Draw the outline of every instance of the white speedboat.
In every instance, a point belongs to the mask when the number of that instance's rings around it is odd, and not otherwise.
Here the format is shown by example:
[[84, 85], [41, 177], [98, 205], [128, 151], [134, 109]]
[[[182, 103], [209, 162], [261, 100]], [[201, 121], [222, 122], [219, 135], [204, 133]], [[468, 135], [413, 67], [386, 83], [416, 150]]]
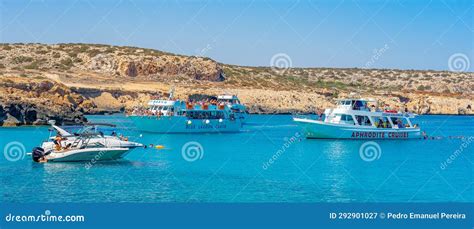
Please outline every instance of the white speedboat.
[[406, 139], [421, 138], [421, 132], [419, 127], [411, 122], [411, 119], [415, 117], [415, 114], [404, 112], [400, 112], [392, 110], [377, 110], [371, 111], [368, 106], [368, 102], [375, 102], [374, 100], [354, 99], [344, 99], [338, 101], [336, 109], [327, 109], [320, 115], [319, 119], [315, 119], [298, 117], [292, 119], [301, 126], [307, 138], [351, 139]]
[[[100, 123], [90, 123], [86, 124], [75, 133], [71, 133], [60, 127], [53, 124], [50, 126], [64, 139], [60, 142], [62, 149], [70, 145], [77, 148], [83, 148], [83, 144], [87, 144], [88, 147], [97, 146], [97, 147], [102, 146], [109, 148], [127, 148], [131, 149], [139, 147], [143, 147], [143, 144], [138, 143], [130, 141], [125, 137], [121, 137], [108, 135], [105, 135], [101, 132], [96, 130], [98, 126], [102, 126], [115, 127], [115, 125]], [[53, 142], [55, 137], [49, 137], [50, 141], [43, 142], [41, 147], [47, 152], [55, 148], [55, 143]], [[84, 137], [87, 137], [87, 142], [83, 141]]]
[[74, 148], [66, 149], [58, 151], [55, 150], [46, 152], [38, 147], [33, 150], [33, 160], [39, 162], [40, 160], [46, 162], [67, 162], [90, 161], [97, 161], [114, 160], [119, 159], [125, 156], [131, 149], [125, 148], [109, 148], [105, 147], [89, 148]]
[[42, 143], [41, 147], [36, 147], [33, 149], [32, 156], [33, 160], [37, 162], [63, 162], [86, 161], [94, 161], [115, 160], [123, 157], [132, 149], [139, 147], [143, 147], [143, 145], [139, 143], [128, 141], [128, 139], [105, 135], [101, 132], [96, 131], [98, 125], [114, 126], [109, 124], [86, 124], [78, 133], [71, 133], [53, 124], [52, 125], [53, 128], [57, 133], [56, 137], [50, 137], [49, 140]]

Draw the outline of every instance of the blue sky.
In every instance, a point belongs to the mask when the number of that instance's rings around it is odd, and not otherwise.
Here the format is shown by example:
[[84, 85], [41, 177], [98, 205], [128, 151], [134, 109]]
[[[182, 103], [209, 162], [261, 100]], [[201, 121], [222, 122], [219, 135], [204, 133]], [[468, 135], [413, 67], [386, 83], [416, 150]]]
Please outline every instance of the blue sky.
[[474, 1], [442, 0], [438, 1], [420, 0], [352, 1], [348, 0], [319, 1], [261, 0], [213, 0], [207, 1], [189, 0], [159, 1], [131, 0], [113, 1], [102, 0], [0, 0], [0, 42], [81, 43], [96, 43], [144, 47], [188, 55], [205, 55], [223, 63], [256, 66], [268, 66], [273, 55], [283, 52], [289, 56], [294, 67], [356, 67], [447, 70], [450, 56], [460, 53], [466, 55], [470, 64], [469, 72], [474, 70]]

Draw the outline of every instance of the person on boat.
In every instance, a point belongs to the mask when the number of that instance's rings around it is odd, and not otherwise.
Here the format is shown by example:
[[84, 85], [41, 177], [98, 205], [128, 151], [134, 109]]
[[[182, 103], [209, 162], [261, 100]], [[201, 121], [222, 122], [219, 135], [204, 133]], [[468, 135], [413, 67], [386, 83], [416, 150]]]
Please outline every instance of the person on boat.
[[111, 136], [112, 136], [116, 137], [117, 135], [118, 134], [114, 131], [112, 131]]
[[377, 107], [376, 109], [375, 105], [371, 105], [370, 111], [373, 112], [377, 111]]
[[383, 128], [388, 128], [389, 126], [388, 120], [387, 120], [383, 122]]
[[58, 132], [55, 137], [53, 141], [53, 142], [55, 145], [57, 151], [60, 151], [62, 148], [61, 144], [62, 138], [61, 134]]
[[372, 125], [371, 124], [370, 120], [368, 119], [365, 120], [365, 125], [368, 126]]
[[403, 113], [404, 113], [404, 109], [403, 109], [399, 106], [397, 106], [397, 111], [396, 109], [397, 112], [395, 113], [400, 113], [398, 114]]
[[404, 126], [401, 120], [399, 118], [397, 121], [398, 128], [404, 128]]
[[359, 110], [359, 106], [360, 108], [358, 101], [355, 101], [353, 104], [353, 110]]
[[384, 123], [382, 119], [379, 119], [376, 126], [378, 127], [376, 128], [385, 128], [384, 125]]
[[128, 138], [123, 136], [123, 134], [120, 134], [120, 138], [119, 136], [120, 140], [124, 141], [128, 141]]
[[322, 114], [323, 114], [320, 109], [317, 109], [318, 120], [322, 120]]

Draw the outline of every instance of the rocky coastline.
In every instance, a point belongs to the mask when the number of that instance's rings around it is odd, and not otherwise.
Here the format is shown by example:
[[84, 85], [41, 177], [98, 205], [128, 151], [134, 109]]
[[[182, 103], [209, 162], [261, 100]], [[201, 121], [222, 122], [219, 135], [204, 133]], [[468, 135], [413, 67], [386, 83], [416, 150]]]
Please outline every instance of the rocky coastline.
[[87, 121], [84, 115], [126, 112], [137, 106], [144, 106], [149, 99], [166, 96], [171, 87], [175, 87], [175, 98], [184, 99], [193, 94], [216, 95], [225, 93], [238, 95], [242, 102], [247, 105], [250, 113], [259, 114], [280, 114], [313, 113], [332, 105], [337, 98], [351, 97], [355, 91], [358, 97], [374, 98], [386, 104], [420, 114], [473, 115], [474, 85], [472, 81], [474, 74], [462, 72], [368, 69], [292, 68], [283, 73], [267, 67], [249, 67], [221, 64], [209, 58], [179, 55], [143, 48], [82, 44], [59, 44], [55, 45], [33, 44], [0, 44], [0, 126], [45, 125], [48, 120], [55, 120], [61, 124], [81, 123]]

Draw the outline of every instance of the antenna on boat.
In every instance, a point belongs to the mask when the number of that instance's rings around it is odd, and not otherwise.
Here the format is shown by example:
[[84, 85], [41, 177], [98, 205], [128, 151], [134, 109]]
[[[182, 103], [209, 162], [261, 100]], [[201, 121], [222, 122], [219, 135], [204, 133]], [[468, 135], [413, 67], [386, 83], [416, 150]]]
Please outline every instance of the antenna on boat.
[[170, 89], [169, 96], [169, 100], [172, 100], [174, 96], [174, 92], [175, 88], [174, 86]]

